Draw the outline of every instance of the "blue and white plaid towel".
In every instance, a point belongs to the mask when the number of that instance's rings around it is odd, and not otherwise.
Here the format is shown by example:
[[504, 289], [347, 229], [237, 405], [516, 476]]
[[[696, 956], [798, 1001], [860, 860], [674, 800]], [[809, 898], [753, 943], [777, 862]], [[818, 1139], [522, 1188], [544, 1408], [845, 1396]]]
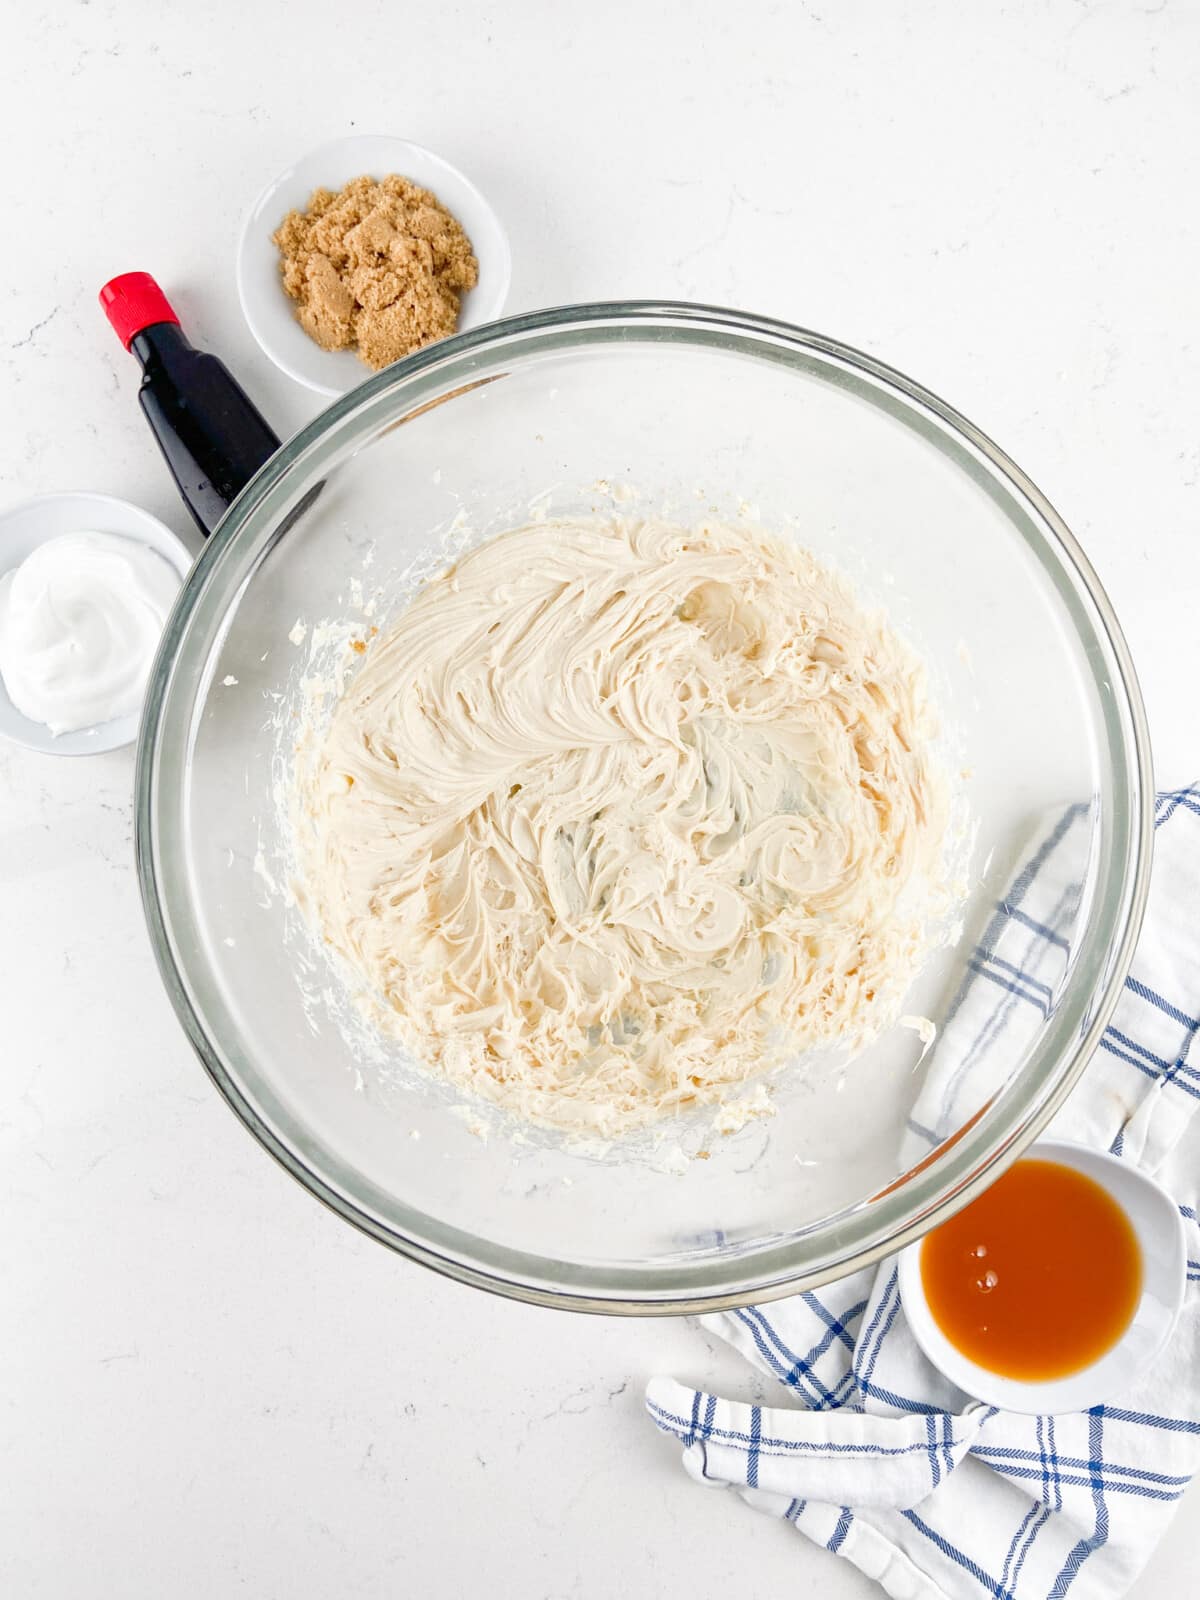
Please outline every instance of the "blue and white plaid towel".
[[[1148, 912], [1132, 973], [1089, 1072], [1053, 1124], [1052, 1133], [1111, 1150], [1152, 1173], [1175, 1195], [1187, 1224], [1189, 1295], [1170, 1347], [1152, 1370], [1115, 1403], [1072, 1415], [1024, 1417], [972, 1403], [931, 1368], [912, 1340], [901, 1309], [894, 1261], [783, 1302], [702, 1319], [790, 1391], [794, 1404], [776, 1410], [731, 1402], [658, 1377], [647, 1386], [647, 1407], [658, 1426], [683, 1441], [685, 1467], [704, 1482], [735, 1485], [749, 1504], [782, 1517], [877, 1580], [897, 1600], [1081, 1600], [1122, 1595], [1139, 1572], [1200, 1462], [1200, 1120], [1200, 1063], [1189, 1065], [1189, 1049], [1200, 1023], [1200, 788], [1199, 784], [1157, 798], [1155, 865]], [[1084, 807], [1069, 810], [1040, 840], [979, 945], [973, 976], [948, 1020], [909, 1132], [909, 1140], [941, 1138], [1003, 1076], [1014, 1036], [1044, 1016], [1068, 956], [1061, 929], [1071, 921], [1086, 850]]]

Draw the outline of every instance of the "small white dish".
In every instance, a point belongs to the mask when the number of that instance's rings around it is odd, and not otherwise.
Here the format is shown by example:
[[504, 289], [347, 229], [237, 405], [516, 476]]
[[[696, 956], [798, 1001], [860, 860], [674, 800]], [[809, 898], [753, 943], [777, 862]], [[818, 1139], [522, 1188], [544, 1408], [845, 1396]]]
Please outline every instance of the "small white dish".
[[[159, 520], [135, 505], [102, 493], [69, 492], [38, 497], [0, 513], [0, 575], [18, 567], [37, 547], [61, 535], [85, 531], [107, 533], [133, 540], [155, 551], [185, 580], [194, 559], [183, 542]], [[140, 714], [132, 714], [86, 729], [54, 735], [46, 725], [27, 718], [13, 706], [0, 676], [0, 735], [25, 748], [61, 756], [98, 755], [130, 744], [137, 738]]]
[[500, 317], [511, 281], [511, 253], [507, 237], [494, 211], [476, 187], [451, 164], [420, 146], [396, 137], [361, 135], [336, 140], [309, 153], [268, 185], [250, 209], [239, 240], [236, 275], [242, 312], [259, 346], [285, 374], [324, 395], [340, 395], [373, 374], [354, 351], [325, 352], [310, 338], [296, 318], [296, 305], [283, 290], [279, 253], [271, 237], [290, 210], [305, 209], [313, 191], [321, 186], [336, 191], [356, 177], [399, 175], [431, 190], [461, 223], [472, 244], [479, 266], [478, 284], [463, 296], [457, 331], [471, 329]]
[[1141, 1299], [1130, 1324], [1117, 1343], [1093, 1363], [1064, 1377], [1036, 1382], [1009, 1378], [974, 1363], [951, 1343], [936, 1323], [925, 1296], [920, 1267], [921, 1240], [907, 1247], [899, 1257], [899, 1285], [904, 1312], [918, 1345], [934, 1366], [966, 1394], [1002, 1409], [1023, 1414], [1056, 1414], [1086, 1410], [1128, 1389], [1165, 1347], [1181, 1309], [1186, 1287], [1186, 1238], [1178, 1205], [1158, 1183], [1121, 1159], [1068, 1141], [1043, 1141], [1026, 1154], [1074, 1168], [1101, 1185], [1124, 1212], [1135, 1231], [1142, 1254], [1143, 1278]]

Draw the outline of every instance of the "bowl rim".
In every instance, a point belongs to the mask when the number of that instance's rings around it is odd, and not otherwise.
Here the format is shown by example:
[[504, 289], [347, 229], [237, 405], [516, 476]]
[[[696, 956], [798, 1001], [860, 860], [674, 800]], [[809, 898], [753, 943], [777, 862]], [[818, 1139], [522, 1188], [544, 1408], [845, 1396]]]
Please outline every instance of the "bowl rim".
[[[135, 843], [140, 887], [156, 959], [172, 1002], [207, 1072], [241, 1121], [295, 1179], [344, 1219], [397, 1251], [456, 1279], [528, 1302], [574, 1310], [633, 1315], [672, 1315], [734, 1308], [814, 1288], [894, 1254], [974, 1198], [1040, 1134], [1076, 1083], [1108, 1023], [1130, 966], [1147, 899], [1153, 830], [1153, 787], [1148, 728], [1136, 674], [1117, 619], [1093, 568], [1061, 516], [1022, 470], [977, 427], [931, 391], [874, 357], [842, 342], [773, 318], [687, 302], [645, 300], [587, 303], [513, 316], [424, 348], [342, 395], [269, 459], [231, 507], [190, 575], [163, 640], [148, 691], [139, 742], [135, 794]], [[413, 407], [445, 388], [448, 373], [474, 385], [485, 357], [509, 358], [520, 343], [560, 338], [565, 348], [601, 339], [626, 341], [638, 333], [741, 349], [794, 366], [813, 359], [841, 368], [913, 413], [979, 470], [987, 484], [1015, 499], [1048, 554], [1038, 557], [1086, 619], [1113, 679], [1103, 714], [1124, 763], [1116, 768], [1102, 823], [1112, 829], [1101, 879], [1112, 903], [1111, 925], [1084, 947], [1098, 971], [1091, 976], [1074, 967], [1045, 1052], [1053, 1070], [1034, 1072], [1029, 1061], [987, 1108], [881, 1192], [815, 1224], [809, 1233], [826, 1236], [824, 1254], [801, 1250], [796, 1239], [751, 1251], [714, 1287], [715, 1274], [625, 1266], [604, 1274], [481, 1241], [419, 1213], [429, 1232], [405, 1231], [373, 1209], [361, 1182], [353, 1195], [320, 1171], [276, 1131], [205, 1031], [171, 924], [156, 826], [180, 651], [202, 605], [221, 617], [226, 611], [218, 582], [223, 564], [234, 570], [241, 535], [277, 537], [304, 503], [291, 475], [299, 462], [316, 464], [340, 437], [396, 419], [395, 395], [403, 390]], [[871, 1206], [869, 1222], [845, 1240], [847, 1216]], [[182, 728], [169, 757], [173, 766], [183, 762], [188, 728]]]
[[[430, 185], [441, 184], [438, 198], [454, 211], [465, 195], [486, 219], [494, 235], [494, 249], [480, 256], [477, 239], [471, 238], [479, 260], [481, 284], [470, 294], [482, 294], [485, 266], [488, 274], [486, 292], [480, 302], [485, 308], [475, 325], [490, 322], [501, 314], [511, 286], [512, 258], [509, 236], [493, 206], [476, 184], [457, 166], [428, 147], [394, 134], [355, 133], [324, 142], [306, 151], [268, 181], [246, 209], [238, 234], [235, 256], [236, 289], [243, 318], [260, 349], [281, 372], [311, 391], [331, 398], [355, 390], [370, 371], [351, 351], [320, 351], [293, 316], [290, 324], [294, 337], [281, 341], [271, 333], [261, 312], [268, 292], [250, 261], [251, 246], [265, 213], [282, 187], [306, 167], [342, 151], [349, 155], [354, 147], [368, 148], [391, 147], [398, 162], [428, 169], [414, 174], [418, 181]], [[348, 357], [358, 375], [341, 384], [322, 380], [304, 371], [292, 348], [330, 358]], [[358, 176], [363, 163], [376, 164], [364, 154], [361, 162], [346, 162], [347, 178]], [[276, 260], [272, 288], [282, 295]], [[304, 180], [311, 192], [313, 180]]]
[[[1143, 1280], [1137, 1308], [1118, 1340], [1089, 1365], [1051, 1380], [1015, 1379], [979, 1365], [955, 1347], [937, 1324], [925, 1292], [919, 1263], [925, 1239], [914, 1241], [903, 1250], [897, 1264], [900, 1298], [912, 1335], [930, 1364], [971, 1398], [1013, 1413], [1035, 1415], [1082, 1411], [1108, 1402], [1131, 1385], [1161, 1353], [1172, 1335], [1185, 1299], [1187, 1243], [1181, 1215], [1174, 1197], [1149, 1173], [1112, 1153], [1076, 1140], [1054, 1138], [1036, 1141], [1021, 1158], [1052, 1161], [1093, 1178], [1118, 1205], [1137, 1234], [1143, 1257]], [[1134, 1356], [1130, 1339], [1148, 1301], [1159, 1298], [1168, 1315], [1160, 1325], [1153, 1345]], [[1163, 1209], [1172, 1222], [1169, 1242], [1149, 1213]], [[1119, 1186], [1141, 1194], [1136, 1208], [1127, 1205], [1114, 1190]], [[1153, 1251], [1147, 1250], [1146, 1239], [1153, 1239]]]

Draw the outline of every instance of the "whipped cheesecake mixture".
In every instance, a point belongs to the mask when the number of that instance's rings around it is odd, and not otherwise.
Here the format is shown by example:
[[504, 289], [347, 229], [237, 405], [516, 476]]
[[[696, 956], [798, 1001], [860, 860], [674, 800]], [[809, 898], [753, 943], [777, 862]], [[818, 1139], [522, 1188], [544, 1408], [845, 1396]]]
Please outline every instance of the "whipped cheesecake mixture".
[[946, 800], [929, 748], [937, 729], [920, 664], [879, 615], [860, 608], [844, 581], [803, 550], [750, 528], [615, 519], [544, 522], [492, 538], [425, 585], [369, 650], [339, 700], [298, 796], [301, 899], [326, 940], [348, 961], [379, 1019], [429, 1068], [521, 1117], [573, 1131], [612, 1135], [689, 1107], [726, 1103], [749, 1080], [792, 1054], [825, 1044], [859, 1045], [896, 1018], [938, 908]]

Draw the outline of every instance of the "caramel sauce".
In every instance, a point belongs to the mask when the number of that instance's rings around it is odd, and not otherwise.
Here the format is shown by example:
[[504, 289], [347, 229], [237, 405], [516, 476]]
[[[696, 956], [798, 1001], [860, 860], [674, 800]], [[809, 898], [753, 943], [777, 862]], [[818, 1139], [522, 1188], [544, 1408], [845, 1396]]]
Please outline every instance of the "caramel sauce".
[[942, 1333], [964, 1355], [981, 1367], [1018, 1380], [1039, 1381], [1063, 1377], [1093, 1363], [1118, 1341], [1133, 1318], [1142, 1288], [1142, 1256], [1135, 1233], [1125, 1213], [1098, 1183], [1072, 1168], [1043, 1158], [1020, 1161], [958, 1215], [929, 1234], [921, 1247], [920, 1270], [926, 1301]]

